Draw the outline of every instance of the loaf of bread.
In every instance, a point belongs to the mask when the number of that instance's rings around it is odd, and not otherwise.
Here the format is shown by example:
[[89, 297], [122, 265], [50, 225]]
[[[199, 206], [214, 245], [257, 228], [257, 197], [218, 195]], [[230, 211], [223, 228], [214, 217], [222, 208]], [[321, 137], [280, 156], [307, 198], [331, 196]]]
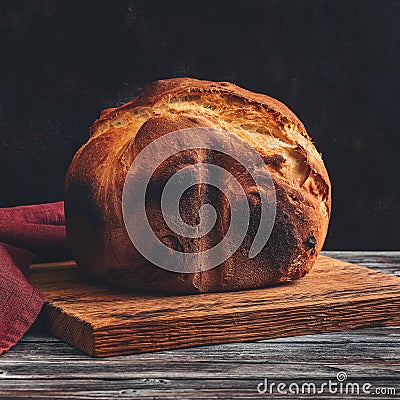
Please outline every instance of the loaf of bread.
[[[301, 278], [311, 269], [323, 245], [327, 232], [331, 209], [331, 190], [329, 178], [321, 156], [314, 146], [301, 121], [282, 103], [268, 96], [251, 92], [226, 82], [215, 82], [186, 78], [178, 78], [158, 81], [146, 86], [139, 95], [120, 107], [105, 110], [90, 129], [90, 138], [76, 153], [69, 168], [66, 179], [65, 206], [67, 237], [77, 264], [87, 272], [119, 286], [137, 291], [160, 291], [172, 293], [192, 293], [224, 291], [265, 287]], [[192, 272], [175, 272], [153, 264], [134, 245], [127, 231], [122, 210], [122, 199], [125, 181], [130, 167], [140, 152], [157, 139], [172, 132], [199, 127], [212, 128], [222, 132], [222, 137], [234, 146], [233, 137], [252, 147], [263, 159], [266, 170], [272, 178], [276, 199], [276, 210], [273, 228], [266, 244], [255, 257], [249, 257], [249, 248], [260, 226], [260, 190], [251, 179], [246, 179], [240, 165], [224, 160], [218, 164], [235, 173], [247, 196], [251, 218], [246, 236], [239, 248], [217, 266], [205, 270], [193, 268]], [[195, 238], [186, 238], [174, 232], [165, 222], [159, 205], [163, 186], [173, 174], [185, 166], [208, 161], [218, 163], [214, 152], [196, 148], [187, 152], [181, 152], [159, 166], [157, 176], [146, 196], [146, 214], [153, 231], [163, 244], [180, 253], [195, 253], [212, 247], [221, 241], [229, 228], [230, 220], [229, 206], [223, 193], [202, 183], [186, 192], [180, 203], [181, 218], [194, 227], [199, 221], [199, 209], [204, 204], [211, 204], [217, 212], [216, 227], [203, 236]]]

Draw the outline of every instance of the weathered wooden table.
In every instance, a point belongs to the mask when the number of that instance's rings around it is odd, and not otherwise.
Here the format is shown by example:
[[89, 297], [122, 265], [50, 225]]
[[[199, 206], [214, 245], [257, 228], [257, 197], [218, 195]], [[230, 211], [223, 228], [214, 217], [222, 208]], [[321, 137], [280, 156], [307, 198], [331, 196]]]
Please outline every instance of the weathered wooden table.
[[[90, 357], [52, 337], [30, 333], [8, 353], [0, 357], [0, 397], [9, 399], [28, 398], [40, 399], [51, 398], [69, 399], [148, 398], [156, 399], [237, 398], [300, 398], [304, 399], [329, 398], [369, 399], [373, 397], [381, 399], [394, 399], [400, 397], [400, 327], [385, 328], [367, 328], [344, 332], [275, 339], [249, 343], [231, 344], [98, 359]], [[329, 256], [363, 265], [389, 273], [400, 275], [400, 252], [325, 252]]]

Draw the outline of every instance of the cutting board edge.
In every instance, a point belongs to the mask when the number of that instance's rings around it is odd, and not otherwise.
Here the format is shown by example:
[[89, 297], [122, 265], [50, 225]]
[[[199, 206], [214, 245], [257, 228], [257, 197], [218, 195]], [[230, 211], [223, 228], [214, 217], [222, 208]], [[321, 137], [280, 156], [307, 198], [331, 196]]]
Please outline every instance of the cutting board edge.
[[[95, 354], [94, 330], [92, 325], [88, 322], [79, 319], [74, 316], [64, 312], [59, 307], [55, 306], [49, 302], [45, 301], [45, 303], [40, 314], [40, 317], [48, 331], [56, 337], [92, 356]], [[62, 330], [60, 335], [59, 326], [68, 326], [68, 328]]]
[[[121, 350], [121, 340], [114, 341], [111, 337], [102, 335], [102, 329], [93, 329], [94, 343], [94, 348], [90, 355], [98, 357], [104, 357], [128, 354], [138, 354], [142, 353], [209, 345], [260, 340], [320, 333], [335, 332], [360, 328], [384, 326], [395, 326], [400, 325], [400, 295], [384, 300], [392, 300], [392, 309], [388, 310], [387, 305], [381, 304], [375, 299], [354, 302], [352, 312], [339, 322], [334, 318], [331, 323], [332, 312], [328, 305], [315, 314], [311, 314], [309, 309], [302, 310], [312, 319], [307, 323], [303, 321], [291, 328], [283, 327], [270, 331], [265, 331], [260, 327], [254, 326], [253, 330], [242, 335], [226, 334], [230, 330], [225, 328], [223, 338], [215, 335], [211, 328], [222, 326], [218, 321], [206, 325], [208, 330], [205, 335], [192, 337], [182, 335], [182, 326], [187, 320], [173, 321], [175, 325], [172, 329], [168, 327], [164, 330], [160, 330], [158, 325], [146, 325], [146, 330], [152, 329], [164, 335], [173, 337], [163, 344], [139, 347], [140, 342], [132, 341], [132, 336], [113, 336], [124, 339], [129, 345]], [[377, 314], [382, 310], [381, 305], [386, 309], [383, 317], [375, 320], [367, 319], [368, 313]], [[342, 308], [337, 308], [336, 313], [349, 312], [349, 304], [341, 303]], [[247, 329], [249, 325], [248, 321], [242, 321], [237, 318], [234, 325], [242, 323]], [[265, 322], [269, 310], [265, 310], [267, 314], [257, 321]], [[330, 310], [329, 317], [324, 319], [321, 315]], [[111, 348], [119, 349], [112, 352]], [[182, 342], [182, 338], [189, 339]], [[348, 321], [353, 318], [352, 322]], [[127, 330], [128, 326], [123, 329]]]

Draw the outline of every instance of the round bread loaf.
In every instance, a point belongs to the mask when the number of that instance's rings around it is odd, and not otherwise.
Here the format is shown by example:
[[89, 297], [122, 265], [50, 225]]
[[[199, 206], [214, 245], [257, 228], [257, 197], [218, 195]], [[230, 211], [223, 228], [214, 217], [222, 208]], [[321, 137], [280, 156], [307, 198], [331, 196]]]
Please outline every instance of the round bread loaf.
[[[66, 179], [65, 210], [68, 241], [78, 265], [86, 271], [117, 285], [134, 290], [161, 291], [172, 293], [190, 293], [224, 291], [264, 287], [301, 278], [311, 269], [323, 245], [327, 232], [331, 208], [331, 191], [329, 178], [321, 157], [299, 119], [282, 103], [268, 96], [251, 92], [226, 82], [215, 82], [184, 78], [157, 81], [145, 87], [138, 97], [119, 107], [105, 110], [91, 128], [89, 140], [76, 153], [69, 168]], [[190, 273], [171, 272], [152, 264], [134, 247], [125, 227], [122, 209], [122, 193], [128, 170], [138, 153], [156, 139], [171, 132], [194, 127], [214, 128], [226, 133], [227, 140], [233, 135], [251, 146], [261, 155], [274, 184], [276, 196], [276, 215], [272, 232], [266, 244], [255, 257], [249, 259], [248, 250], [258, 228], [260, 203], [259, 189], [245, 179], [240, 180], [248, 198], [251, 215], [249, 228], [242, 244], [232, 255], [219, 265], [211, 269]], [[198, 223], [198, 212], [202, 204], [210, 203], [216, 208], [218, 229], [211, 230], [208, 235], [194, 239], [181, 238], [163, 222], [159, 204], [160, 188], [181, 166], [205, 161], [205, 153], [195, 149], [189, 154], [178, 154], [172, 161], [161, 166], [161, 178], [146, 203], [146, 211], [150, 224], [162, 243], [174, 250], [190, 253], [211, 247], [221, 240], [229, 227], [230, 219], [224, 194], [215, 193], [203, 184], [188, 193], [181, 202], [182, 218], [190, 225]], [[231, 163], [231, 171], [241, 168]]]

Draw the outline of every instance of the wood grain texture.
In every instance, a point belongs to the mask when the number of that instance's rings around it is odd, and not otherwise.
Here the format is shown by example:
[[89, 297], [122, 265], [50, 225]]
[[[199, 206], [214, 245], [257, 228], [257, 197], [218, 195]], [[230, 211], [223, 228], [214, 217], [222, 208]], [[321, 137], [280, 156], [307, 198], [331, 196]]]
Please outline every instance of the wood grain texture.
[[400, 323], [400, 278], [330, 258], [321, 256], [310, 274], [299, 281], [271, 288], [227, 293], [217, 293], [183, 296], [142, 295], [123, 292], [102, 284], [94, 283], [83, 276], [73, 263], [44, 264], [33, 267], [30, 280], [46, 294], [46, 304], [42, 317], [52, 333], [56, 336], [92, 355], [101, 356], [128, 354], [209, 344], [235, 342], [349, 329], [365, 326], [396, 325]]
[[[9, 352], [0, 357], [0, 398], [9, 399], [121, 399], [250, 399], [266, 398], [275, 400], [289, 397], [277, 394], [261, 396], [256, 391], [257, 384], [265, 377], [275, 381], [283, 381], [287, 383], [308, 381], [318, 383], [334, 378], [338, 371], [345, 371], [351, 381], [372, 383], [374, 387], [395, 387], [400, 395], [400, 326], [355, 329], [347, 331], [279, 338], [254, 342], [225, 344], [104, 358], [93, 358], [51, 336], [29, 333]], [[386, 272], [400, 273], [400, 252], [346, 252], [326, 252], [330, 256], [357, 263]], [[291, 396], [290, 398], [355, 399], [352, 395], [332, 395], [326, 392], [318, 396]], [[397, 396], [357, 395], [356, 399], [393, 399]]]
[[[350, 380], [361, 383], [371, 382], [374, 387], [395, 387], [400, 395], [400, 327], [381, 327], [275, 339], [246, 343], [236, 343], [105, 358], [92, 358], [55, 338], [33, 334], [28, 335], [13, 349], [0, 358], [0, 398], [11, 399], [46, 399], [50, 398], [65, 399], [205, 399], [256, 399], [263, 398], [276, 399], [289, 398], [278, 394], [261, 396], [256, 392], [257, 384], [266, 377], [275, 382], [298, 383], [309, 381], [319, 384], [335, 378], [337, 372], [345, 370]], [[354, 396], [331, 395], [327, 391], [319, 396], [291, 396], [291, 398], [307, 398], [354, 399]], [[359, 395], [356, 399], [370, 399], [371, 395]], [[397, 397], [374, 396], [380, 399]]]

